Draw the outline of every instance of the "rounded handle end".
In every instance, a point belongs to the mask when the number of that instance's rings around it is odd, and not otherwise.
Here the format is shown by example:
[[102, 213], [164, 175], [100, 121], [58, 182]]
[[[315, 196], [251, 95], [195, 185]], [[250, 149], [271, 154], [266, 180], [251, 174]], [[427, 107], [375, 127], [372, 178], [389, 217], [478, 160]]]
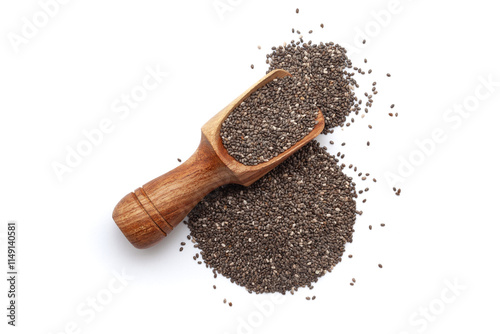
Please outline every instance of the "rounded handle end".
[[114, 209], [112, 216], [115, 222], [125, 236], [134, 247], [141, 249], [148, 248], [154, 245], [163, 239], [166, 235], [166, 233], [162, 231], [151, 217], [143, 206], [135, 193], [130, 193], [121, 199]]

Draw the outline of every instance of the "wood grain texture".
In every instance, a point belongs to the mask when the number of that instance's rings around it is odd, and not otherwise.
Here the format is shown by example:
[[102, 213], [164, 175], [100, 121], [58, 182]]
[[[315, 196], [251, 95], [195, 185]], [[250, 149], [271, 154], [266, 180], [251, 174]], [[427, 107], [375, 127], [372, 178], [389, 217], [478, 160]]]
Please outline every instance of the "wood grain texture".
[[324, 119], [320, 110], [317, 119], [318, 123], [310, 133], [286, 151], [266, 162], [253, 166], [247, 166], [242, 164], [229, 155], [222, 142], [220, 131], [223, 122], [232, 111], [255, 91], [275, 79], [291, 75], [283, 70], [274, 70], [260, 80], [213, 117], [203, 126], [200, 144], [195, 153], [180, 166], [149, 182], [142, 187], [124, 197], [114, 209], [113, 218], [124, 234], [133, 245], [138, 248], [146, 248], [155, 244], [167, 235], [173, 228], [179, 224], [201, 199], [214, 189], [225, 184], [233, 183], [249, 186], [285, 160], [291, 155], [321, 133], [324, 127]]

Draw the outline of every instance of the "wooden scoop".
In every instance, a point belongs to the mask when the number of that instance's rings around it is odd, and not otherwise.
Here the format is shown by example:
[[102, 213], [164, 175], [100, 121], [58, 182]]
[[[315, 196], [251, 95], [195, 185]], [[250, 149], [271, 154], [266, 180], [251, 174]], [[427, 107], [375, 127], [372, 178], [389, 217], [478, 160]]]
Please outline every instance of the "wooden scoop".
[[283, 70], [274, 70], [264, 77], [212, 118], [202, 127], [201, 141], [197, 150], [190, 158], [181, 165], [128, 194], [118, 203], [113, 212], [113, 219], [126, 237], [136, 248], [147, 248], [155, 244], [165, 237], [174, 227], [178, 225], [193, 208], [200, 201], [209, 193], [220, 186], [231, 183], [249, 186], [270, 171], [311, 140], [321, 133], [324, 127], [324, 119], [321, 111], [318, 112], [317, 123], [311, 132], [289, 149], [268, 161], [254, 166], [247, 166], [239, 162], [229, 155], [222, 142], [220, 131], [222, 123], [230, 113], [254, 92], [274, 79], [292, 75]]

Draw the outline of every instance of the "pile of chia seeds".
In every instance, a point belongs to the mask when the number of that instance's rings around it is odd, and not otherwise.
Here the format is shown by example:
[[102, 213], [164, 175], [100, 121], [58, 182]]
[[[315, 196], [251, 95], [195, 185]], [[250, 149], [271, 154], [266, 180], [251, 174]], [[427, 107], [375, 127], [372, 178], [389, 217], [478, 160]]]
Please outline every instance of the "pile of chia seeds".
[[268, 161], [287, 150], [312, 131], [317, 122], [318, 108], [314, 106], [313, 96], [309, 96], [303, 77], [286, 77], [279, 79], [275, 79], [255, 92], [233, 110], [222, 124], [220, 132], [223, 144], [230, 155], [240, 162], [246, 165], [255, 165]]
[[[345, 156], [339, 152], [336, 158], [317, 142], [312, 141], [283, 163], [251, 186], [227, 185], [212, 192], [189, 213], [187, 223], [191, 234], [187, 237], [195, 243], [206, 266], [212, 268], [215, 278], [219, 273], [251, 292], [259, 293], [296, 291], [300, 287], [309, 286], [334, 267], [341, 259], [347, 243], [352, 242], [356, 214], [363, 213], [356, 210], [356, 198], [367, 191], [369, 187], [356, 191], [354, 181], [342, 171], [348, 166], [338, 161]], [[344, 48], [332, 42], [315, 44], [304, 41], [300, 31], [291, 29], [300, 35], [298, 40], [282, 46], [272, 48], [272, 52], [266, 56], [267, 72], [282, 68], [294, 76], [288, 81], [298, 83], [288, 93], [278, 89], [277, 81], [251, 99], [227, 118], [221, 132], [224, 144], [232, 156], [246, 164], [257, 164], [278, 154], [280, 150], [304, 136], [314, 116], [311, 110], [321, 109], [325, 119], [324, 134], [331, 133], [336, 127], [351, 126], [358, 114], [362, 119], [374, 103], [373, 98], [378, 92], [374, 81], [370, 92], [364, 93], [363, 100], [356, 95], [357, 84], [354, 75], [369, 75], [373, 72], [352, 66]], [[268, 139], [274, 135], [269, 129], [268, 122], [279, 122], [274, 127], [289, 130], [273, 141]], [[296, 129], [290, 119], [304, 113], [307, 120]], [[365, 182], [370, 174], [359, 172], [358, 176]], [[269, 108], [275, 99], [282, 104], [277, 108]], [[347, 167], [357, 173], [357, 168], [351, 164]], [[298, 97], [302, 102], [293, 109]]]
[[339, 262], [344, 251], [344, 243], [351, 242], [356, 213], [355, 189], [351, 179], [342, 173], [337, 160], [320, 147], [318, 142], [313, 141], [265, 176], [249, 187], [233, 185], [222, 187], [208, 195], [189, 215], [189, 225], [192, 239], [197, 243], [204, 261], [222, 275], [228, 277], [235, 283], [257, 293], [274, 292], [284, 293], [293, 289], [309, 285], [330, 270]]
[[309, 100], [313, 101], [314, 106], [319, 107], [325, 118], [325, 124], [324, 133], [332, 132], [333, 128], [344, 124], [347, 118], [355, 106], [355, 98], [354, 87], [358, 86], [353, 77], [354, 73], [348, 71], [352, 66], [352, 62], [348, 59], [345, 49], [333, 42], [316, 44], [312, 44], [312, 42], [304, 43], [302, 37], [297, 42], [293, 40], [285, 46], [273, 47], [273, 53], [266, 55], [269, 66], [268, 72], [277, 69], [283, 69], [291, 73], [294, 77], [301, 78]]

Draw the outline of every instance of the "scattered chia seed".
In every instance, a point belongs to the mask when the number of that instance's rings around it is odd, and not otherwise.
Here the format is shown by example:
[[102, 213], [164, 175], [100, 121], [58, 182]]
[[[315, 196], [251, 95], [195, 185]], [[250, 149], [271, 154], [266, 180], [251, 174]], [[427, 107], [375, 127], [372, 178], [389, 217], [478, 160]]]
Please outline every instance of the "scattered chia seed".
[[177, 158], [178, 163], [179, 162], [182, 162], [180, 158]]

